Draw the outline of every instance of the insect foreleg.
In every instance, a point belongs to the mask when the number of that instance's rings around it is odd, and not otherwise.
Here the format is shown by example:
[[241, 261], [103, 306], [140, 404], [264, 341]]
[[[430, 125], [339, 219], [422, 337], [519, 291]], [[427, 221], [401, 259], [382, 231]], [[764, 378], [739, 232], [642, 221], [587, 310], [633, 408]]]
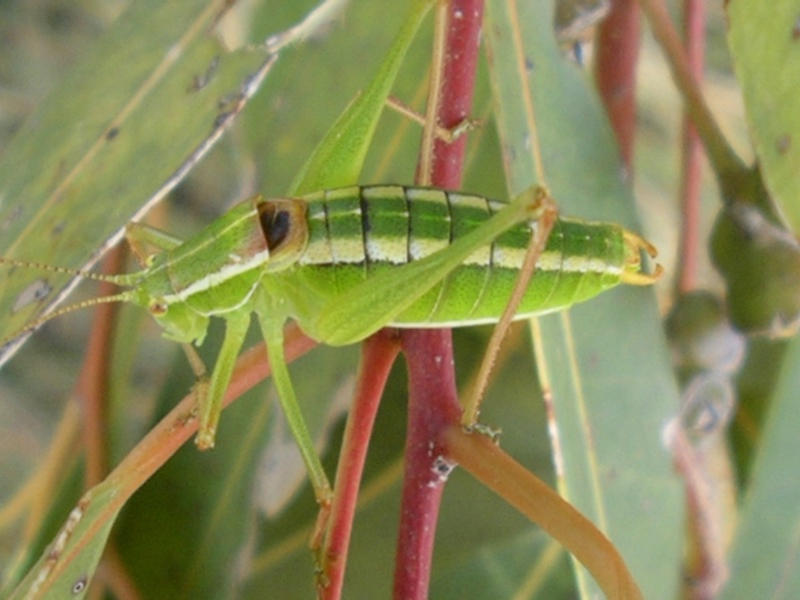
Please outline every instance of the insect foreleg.
[[201, 379], [198, 389], [198, 407], [200, 423], [198, 432], [195, 442], [200, 449], [208, 449], [213, 448], [224, 395], [228, 387], [237, 357], [250, 323], [250, 311], [242, 310], [226, 314], [226, 327], [225, 336], [210, 380], [207, 387]]

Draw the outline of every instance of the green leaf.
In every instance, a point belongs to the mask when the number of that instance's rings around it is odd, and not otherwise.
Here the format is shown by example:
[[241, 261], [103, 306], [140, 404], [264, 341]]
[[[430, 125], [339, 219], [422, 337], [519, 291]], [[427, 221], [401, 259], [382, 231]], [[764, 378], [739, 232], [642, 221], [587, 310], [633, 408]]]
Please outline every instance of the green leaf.
[[738, 520], [736, 534], [728, 563], [730, 576], [719, 598], [726, 600], [745, 598], [794, 598], [800, 596], [800, 569], [798, 565], [798, 533], [797, 524], [800, 520], [800, 480], [795, 476], [797, 455], [800, 450], [796, 426], [800, 418], [800, 404], [796, 395], [800, 385], [800, 341], [795, 337], [789, 345], [767, 419], [759, 438], [759, 445], [749, 478], [750, 482]]
[[[64, 460], [60, 465], [60, 476], [56, 485], [51, 486], [47, 493], [47, 502], [42, 505], [46, 513], [42, 517], [40, 525], [36, 530], [21, 536], [13, 550], [13, 555], [8, 560], [4, 560], [2, 585], [0, 585], [0, 597], [7, 598], [37, 563], [42, 567], [45, 561], [41, 560], [42, 549], [53, 540], [66, 521], [68, 516], [75, 506], [76, 499], [82, 494], [84, 475], [82, 459], [73, 456]], [[68, 406], [66, 420], [77, 423], [79, 410], [77, 406]], [[7, 456], [5, 458], [22, 460], [21, 456]]]
[[727, 5], [729, 21], [729, 44], [736, 72], [743, 91], [746, 112], [764, 180], [773, 200], [796, 235], [800, 232], [800, 181], [796, 175], [800, 170], [800, 114], [796, 109], [796, 101], [800, 94], [800, 27], [797, 20], [800, 13], [800, 3], [796, 0], [778, 0], [766, 4], [757, 0], [740, 0]]
[[[198, 0], [176, 3], [136, 2], [97, 42], [84, 59], [65, 73], [63, 80], [18, 133], [0, 162], [0, 255], [70, 268], [90, 267], [121, 234], [124, 226], [164, 196], [200, 158], [256, 89], [274, 60], [263, 51], [226, 51], [209, 28], [227, 3], [217, 0]], [[0, 310], [4, 323], [0, 338], [5, 338], [64, 298], [71, 289], [67, 276], [30, 269], [3, 270]]]
[[55, 600], [63, 598], [85, 598], [90, 581], [104, 550], [106, 541], [121, 506], [116, 500], [117, 485], [106, 483], [98, 486], [84, 496], [73, 510], [47, 550], [9, 597], [11, 600], [35, 597]]
[[[646, 598], [674, 598], [682, 550], [682, 494], [661, 434], [666, 421], [677, 411], [678, 399], [653, 293], [646, 289], [621, 287], [567, 312], [539, 319], [542, 353], [536, 360], [552, 394], [554, 449], [561, 493], [608, 534], [625, 559]], [[536, 154], [540, 150], [545, 182], [565, 215], [618, 222], [636, 229], [632, 195], [621, 180], [618, 152], [599, 103], [579, 71], [560, 56], [552, 36], [549, 3], [518, 5], [498, 0], [487, 3], [487, 39], [490, 49], [495, 105], [511, 195], [531, 184], [537, 175]], [[583, 597], [601, 593], [580, 568], [579, 583]], [[521, 41], [521, 55], [514, 45], [516, 35]]]
[[467, 556], [468, 560], [441, 571], [432, 583], [432, 598], [488, 598], [492, 597], [515, 598], [569, 598], [572, 594], [569, 567], [563, 548], [544, 533], [529, 531], [512, 537], [497, 544], [483, 543], [481, 551]]
[[298, 175], [290, 191], [291, 194], [301, 194], [351, 185], [358, 183], [366, 156], [377, 126], [378, 121], [385, 107], [388, 96], [410, 45], [422, 21], [434, 2], [430, 0], [417, 0], [412, 6], [410, 13], [379, 69], [368, 86], [348, 107], [325, 136]]

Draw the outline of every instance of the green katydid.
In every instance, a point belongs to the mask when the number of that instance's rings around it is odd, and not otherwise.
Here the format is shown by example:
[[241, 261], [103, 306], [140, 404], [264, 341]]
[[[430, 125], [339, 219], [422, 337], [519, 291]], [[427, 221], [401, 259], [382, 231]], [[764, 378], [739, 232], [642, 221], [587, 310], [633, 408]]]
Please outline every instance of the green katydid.
[[[142, 271], [109, 277], [2, 257], [0, 263], [76, 274], [119, 284], [131, 289], [62, 308], [29, 324], [23, 331], [31, 331], [46, 321], [75, 309], [105, 302], [131, 302], [145, 307], [164, 329], [164, 337], [186, 344], [202, 344], [211, 317], [222, 317], [227, 324], [224, 342], [209, 380], [198, 385], [199, 448], [212, 448], [225, 391], [253, 312], [257, 315], [267, 347], [279, 396], [309, 473], [319, 503], [330, 500], [331, 489], [298, 406], [283, 355], [283, 326], [290, 317], [310, 336], [326, 344], [343, 345], [362, 340], [382, 327], [448, 327], [497, 322], [508, 302], [528, 246], [537, 240], [542, 209], [540, 188], [531, 188], [507, 204], [464, 193], [395, 185], [345, 187], [297, 197], [266, 200], [259, 195], [242, 202], [184, 242], [159, 231], [133, 224], [127, 232], [133, 246], [144, 240], [161, 250], [148, 258]], [[655, 248], [638, 236], [614, 224], [558, 218], [537, 260], [537, 268], [518, 307], [518, 319], [563, 309], [621, 283], [641, 285], [652, 283], [659, 274], [642, 272], [641, 252], [654, 256]]]

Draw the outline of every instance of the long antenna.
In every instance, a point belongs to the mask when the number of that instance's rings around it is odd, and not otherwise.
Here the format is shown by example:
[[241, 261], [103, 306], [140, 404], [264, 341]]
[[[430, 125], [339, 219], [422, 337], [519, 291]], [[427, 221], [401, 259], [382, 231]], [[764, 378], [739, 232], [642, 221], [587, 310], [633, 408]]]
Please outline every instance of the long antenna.
[[[63, 274], [73, 275], [92, 280], [109, 282], [117, 285], [126, 286], [135, 285], [140, 277], [139, 273], [115, 275], [106, 275], [77, 269], [55, 266], [43, 263], [0, 257], [0, 263], [8, 266], [34, 269]], [[23, 334], [33, 331], [45, 323], [62, 315], [78, 310], [100, 304], [132, 301], [133, 293], [129, 290], [121, 293], [93, 298], [68, 305], [38, 318], [23, 327], [0, 341], [0, 348]]]
[[45, 323], [51, 320], [68, 313], [100, 304], [131, 301], [133, 297], [131, 291], [127, 291], [117, 294], [98, 297], [82, 301], [65, 306], [41, 317], [29, 323], [9, 336], [0, 341], [0, 348], [23, 334], [33, 331]]
[[4, 257], [0, 257], [0, 264], [4, 264], [13, 267], [20, 267], [78, 276], [92, 280], [109, 282], [124, 286], [134, 285], [139, 277], [139, 273], [135, 273], [114, 275], [106, 275], [93, 272], [52, 265], [38, 262], [13, 259]]

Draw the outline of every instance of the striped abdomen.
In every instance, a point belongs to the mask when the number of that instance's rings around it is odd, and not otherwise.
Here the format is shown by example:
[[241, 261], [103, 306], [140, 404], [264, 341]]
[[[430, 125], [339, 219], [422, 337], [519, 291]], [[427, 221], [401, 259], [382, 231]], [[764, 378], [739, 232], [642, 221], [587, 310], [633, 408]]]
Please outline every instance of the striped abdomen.
[[[299, 260], [295, 275], [323, 298], [334, 298], [383, 270], [393, 269], [446, 248], [454, 240], [482, 224], [505, 205], [477, 196], [434, 189], [397, 186], [368, 186], [346, 188], [316, 193], [303, 198], [308, 204], [309, 241], [306, 250]], [[565, 307], [588, 298], [619, 283], [626, 263], [626, 251], [622, 227], [610, 224], [586, 222], [560, 218], [554, 228], [520, 308], [519, 316], [539, 314]], [[393, 321], [395, 326], [454, 326], [497, 321], [506, 305], [531, 237], [531, 224], [524, 223], [503, 234], [490, 245], [477, 249], [467, 260]]]

